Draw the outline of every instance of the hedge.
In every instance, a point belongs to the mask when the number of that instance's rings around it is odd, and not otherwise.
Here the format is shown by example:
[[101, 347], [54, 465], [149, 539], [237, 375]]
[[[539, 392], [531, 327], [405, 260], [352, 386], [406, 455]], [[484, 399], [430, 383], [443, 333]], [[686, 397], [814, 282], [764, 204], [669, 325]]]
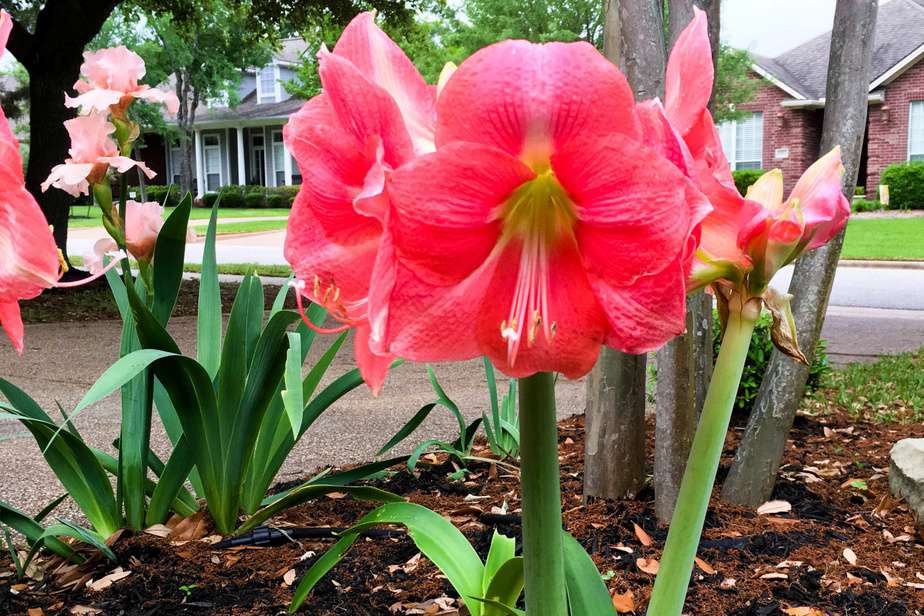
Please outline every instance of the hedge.
[[881, 202], [877, 200], [857, 199], [853, 199], [851, 205], [852, 211], [858, 213], [884, 210], [885, 208]]
[[889, 186], [889, 209], [924, 209], [924, 161], [911, 162], [889, 165], [882, 174], [880, 183]]
[[[174, 207], [178, 205], [180, 201], [180, 190], [178, 186], [174, 185], [145, 185], [145, 191], [147, 202], [155, 201], [166, 207]], [[128, 186], [128, 194], [135, 193], [137, 201], [141, 199], [141, 189], [137, 186]]]
[[747, 189], [761, 177], [766, 171], [759, 169], [740, 169], [732, 172], [733, 177], [737, 188], [741, 195], [746, 195]]
[[221, 188], [217, 191], [206, 193], [200, 200], [202, 207], [212, 207], [217, 199], [221, 198], [220, 205], [221, 209], [233, 209], [246, 208], [250, 209], [271, 208], [291, 208], [300, 186], [290, 186], [268, 187], [252, 185], [229, 185]]

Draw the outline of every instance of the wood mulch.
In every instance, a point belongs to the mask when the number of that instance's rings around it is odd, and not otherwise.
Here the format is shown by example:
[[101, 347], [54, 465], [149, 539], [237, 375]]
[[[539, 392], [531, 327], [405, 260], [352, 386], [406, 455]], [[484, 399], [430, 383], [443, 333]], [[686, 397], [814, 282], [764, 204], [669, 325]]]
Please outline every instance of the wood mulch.
[[[921, 424], [874, 424], [836, 414], [816, 417], [798, 415], [773, 500], [782, 501], [765, 514], [713, 500], [687, 602], [687, 614], [737, 616], [899, 616], [924, 613], [924, 537], [905, 506], [889, 498], [887, 482], [888, 450], [898, 438], [921, 435]], [[275, 547], [215, 550], [213, 537], [178, 542], [150, 534], [131, 536], [125, 533], [112, 546], [127, 576], [98, 591], [114, 566], [104, 562], [68, 575], [79, 587], [58, 588], [55, 575], [46, 571], [43, 581], [14, 579], [9, 559], [0, 560], [0, 614], [88, 614], [127, 615], [195, 614], [274, 615], [285, 611], [298, 580], [331, 540], [302, 540]], [[565, 525], [592, 553], [620, 607], [643, 615], [667, 532], [655, 523], [651, 489], [628, 502], [582, 502], [583, 417], [575, 416], [560, 423], [560, 448]], [[363, 539], [317, 587], [301, 612], [318, 616], [418, 614], [465, 614], [448, 583], [406, 537], [379, 537]], [[477, 463], [464, 483], [447, 477], [454, 470], [447, 460], [435, 457], [416, 477], [400, 469], [376, 485], [447, 514], [484, 556], [494, 527], [509, 535], [518, 535], [518, 478], [500, 467]], [[339, 494], [288, 511], [273, 523], [301, 527], [344, 527], [373, 507]], [[729, 435], [719, 480], [725, 473], [741, 431], [742, 416]]]

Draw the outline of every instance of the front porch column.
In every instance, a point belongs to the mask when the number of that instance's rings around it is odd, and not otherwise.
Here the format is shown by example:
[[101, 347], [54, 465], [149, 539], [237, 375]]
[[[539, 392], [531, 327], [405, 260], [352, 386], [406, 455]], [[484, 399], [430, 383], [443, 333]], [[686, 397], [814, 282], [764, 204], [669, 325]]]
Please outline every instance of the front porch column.
[[245, 158], [244, 131], [244, 127], [241, 126], [236, 129], [237, 139], [238, 178], [238, 183], [241, 185], [247, 185]]
[[197, 197], [200, 198], [205, 194], [205, 182], [204, 167], [201, 130], [194, 130], [195, 147], [196, 179], [196, 187]]
[[284, 165], [285, 183], [287, 186], [291, 186], [293, 182], [292, 181], [293, 172], [292, 163], [292, 157], [285, 145], [283, 143], [284, 157]]

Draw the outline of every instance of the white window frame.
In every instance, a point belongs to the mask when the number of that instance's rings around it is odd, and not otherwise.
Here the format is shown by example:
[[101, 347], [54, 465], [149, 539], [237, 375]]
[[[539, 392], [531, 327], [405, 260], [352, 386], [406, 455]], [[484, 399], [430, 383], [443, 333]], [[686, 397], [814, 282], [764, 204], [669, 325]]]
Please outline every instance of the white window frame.
[[[256, 82], [257, 104], [268, 104], [280, 102], [281, 98], [280, 67], [275, 63], [256, 70]], [[267, 99], [270, 98], [269, 93], [264, 92], [262, 84], [262, 77], [263, 71], [270, 68], [272, 66], [274, 78], [274, 88], [272, 94], [272, 100], [264, 100], [265, 95]]]
[[[283, 139], [283, 130], [280, 128], [270, 130], [270, 134], [271, 138], [270, 142], [271, 146], [273, 173], [273, 186], [282, 186], [287, 185], [285, 167], [285, 158], [288, 154]], [[277, 168], [277, 150], [283, 151], [278, 162], [282, 162], [282, 168]], [[283, 178], [281, 185], [278, 180], [278, 175], [281, 171]], [[279, 140], [277, 142], [277, 136]]]
[[184, 154], [183, 151], [183, 147], [181, 143], [174, 144], [176, 145], [171, 145], [169, 150], [171, 171], [170, 178], [173, 183], [178, 186], [182, 183], [181, 171], [181, 160]]
[[[733, 171], [744, 169], [763, 169], [764, 116], [763, 112], [750, 112], [749, 116], [760, 116], [760, 124], [761, 146], [759, 151], [760, 159], [738, 159], [737, 136], [738, 120], [731, 120], [721, 123], [718, 128], [721, 136], [721, 130], [726, 129], [730, 131], [729, 139], [729, 143], [722, 143], [730, 166]], [[750, 166], [745, 166], [739, 167], [739, 164], [752, 164], [757, 161], [757, 167]]]
[[[251, 176], [257, 175], [254, 179], [259, 181], [261, 175], [263, 176], [262, 185], [267, 186], [266, 151], [265, 133], [261, 126], [258, 131], [252, 129], [249, 136], [250, 154], [250, 172]], [[263, 163], [261, 173], [256, 173], [258, 166], [257, 167], [258, 158], [256, 154], [259, 150], [263, 152]], [[258, 146], [255, 142], [257, 137], [263, 138], [263, 144]], [[247, 184], [251, 178], [248, 178]]]
[[[909, 103], [908, 129], [907, 152], [907, 161], [924, 161], [924, 100], [914, 100]], [[921, 135], [918, 140], [920, 149], [919, 151], [913, 151], [913, 132], [916, 127]], [[920, 108], [919, 118], [920, 126], [915, 126], [913, 121], [914, 117], [914, 111], [916, 106]]]
[[[210, 171], [208, 167], [208, 155], [209, 151], [217, 151], [218, 168], [217, 173], [219, 177], [218, 185], [215, 190], [219, 190], [225, 183], [223, 164], [221, 154], [221, 138], [220, 134], [202, 134], [203, 150], [203, 185], [207, 192], [214, 192], [210, 189], [208, 179], [210, 175], [215, 175], [215, 171]], [[213, 138], [218, 142], [210, 145], [208, 141]]]

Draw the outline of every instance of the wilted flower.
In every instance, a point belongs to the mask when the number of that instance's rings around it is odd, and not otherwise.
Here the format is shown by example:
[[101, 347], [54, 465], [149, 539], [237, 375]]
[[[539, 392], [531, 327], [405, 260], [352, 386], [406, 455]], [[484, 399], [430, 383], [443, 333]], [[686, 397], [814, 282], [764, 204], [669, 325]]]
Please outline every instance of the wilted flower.
[[140, 56], [122, 46], [84, 53], [84, 62], [81, 67], [81, 73], [86, 79], [77, 81], [74, 86], [79, 95], [74, 97], [65, 96], [65, 106], [72, 108], [80, 108], [84, 114], [112, 110], [117, 114], [130, 104], [132, 100], [139, 99], [164, 105], [170, 114], [175, 114], [179, 107], [179, 101], [175, 93], [152, 88], [137, 82], [147, 73], [144, 62]]
[[150, 179], [157, 175], [143, 163], [121, 155], [117, 143], [109, 136], [116, 130], [103, 113], [93, 113], [69, 120], [64, 123], [71, 140], [70, 157], [62, 164], [56, 165], [42, 186], [44, 192], [52, 185], [73, 195], [88, 194], [90, 185], [106, 181], [105, 176], [110, 165], [122, 174], [137, 165]]

